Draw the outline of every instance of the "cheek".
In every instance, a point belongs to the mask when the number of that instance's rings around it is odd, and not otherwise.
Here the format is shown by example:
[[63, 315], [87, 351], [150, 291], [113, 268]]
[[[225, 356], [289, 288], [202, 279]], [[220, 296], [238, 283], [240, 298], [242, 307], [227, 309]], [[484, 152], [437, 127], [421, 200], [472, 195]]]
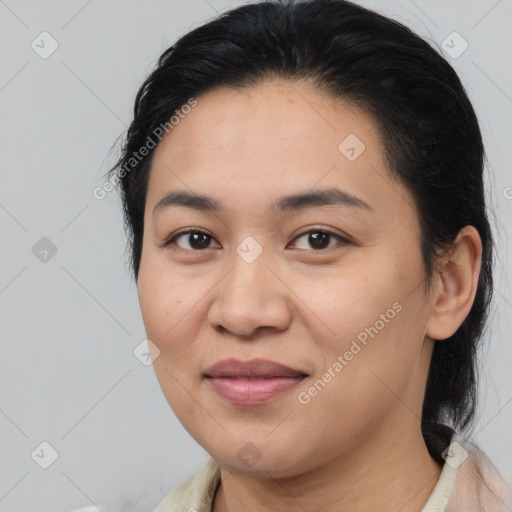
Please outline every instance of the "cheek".
[[[423, 342], [423, 318], [415, 300], [394, 302], [398, 307], [391, 310], [381, 309], [389, 323], [381, 320], [379, 307], [374, 316], [367, 316], [366, 324], [355, 330], [356, 334], [342, 339], [337, 345], [326, 348], [324, 352], [329, 354], [326, 360], [326, 371], [330, 368], [335, 377], [324, 374], [319, 377], [321, 381], [331, 380], [325, 386], [317, 380], [318, 386], [321, 390], [308, 407], [312, 406], [317, 414], [328, 414], [333, 421], [321, 428], [326, 428], [325, 435], [335, 435], [337, 427], [342, 426], [355, 436], [362, 435], [370, 429], [392, 411], [413, 406], [408, 397], [411, 384], [420, 373]], [[395, 294], [390, 294], [392, 300]]]
[[404, 308], [382, 328], [380, 322], [375, 329], [375, 318], [360, 329], [354, 325], [354, 332], [364, 334], [365, 344], [356, 336], [348, 335], [321, 349], [325, 363], [318, 374], [299, 390], [302, 405], [298, 406], [297, 412], [302, 422], [315, 424], [315, 435], [319, 440], [328, 438], [344, 447], [361, 441], [364, 437], [369, 436], [377, 424], [381, 423], [390, 412], [401, 406], [401, 399], [406, 393], [409, 381], [417, 371], [416, 352], [419, 348], [411, 343], [406, 351], [397, 346], [401, 337], [401, 330], [404, 325]]
[[181, 280], [179, 274], [152, 262], [149, 257], [141, 263], [138, 282], [138, 294], [141, 311], [147, 335], [158, 346], [163, 350], [168, 346], [173, 344], [172, 340], [177, 338], [176, 334], [182, 330], [184, 325], [190, 324], [188, 317], [198, 301], [197, 296], [200, 290], [194, 290], [194, 280]]
[[193, 293], [184, 293], [175, 279], [164, 278], [159, 271], [152, 274], [146, 272], [140, 275], [138, 292], [141, 311], [147, 336], [158, 348], [159, 352], [152, 365], [163, 393], [169, 405], [182, 424], [192, 429], [194, 424], [200, 423], [192, 397], [196, 396], [199, 383], [198, 368], [200, 355], [197, 346], [198, 310], [193, 308], [197, 301]]
[[161, 283], [156, 282], [146, 281], [139, 290], [139, 299], [141, 311], [147, 335], [162, 350], [166, 337], [167, 339], [172, 332], [173, 325], [177, 322], [176, 317], [179, 310], [182, 299], [175, 297], [171, 289], [164, 288]]
[[[424, 329], [424, 316], [421, 299], [422, 288], [417, 286], [417, 271], [412, 265], [401, 265], [397, 258], [382, 258], [372, 266], [367, 262], [359, 268], [353, 268], [336, 279], [332, 276], [324, 282], [305, 282], [297, 284], [308, 298], [307, 306], [318, 315], [307, 328], [313, 335], [323, 365], [318, 368], [320, 381], [329, 381], [324, 390], [322, 382], [318, 385], [324, 396], [318, 401], [331, 400], [339, 405], [338, 410], [355, 410], [359, 414], [365, 415], [365, 405], [359, 410], [360, 404], [368, 404], [377, 411], [392, 394], [383, 382], [399, 394], [417, 367], [422, 348]], [[318, 336], [318, 332], [326, 332], [327, 336]]]
[[[308, 328], [317, 342], [321, 341], [332, 358], [333, 353], [342, 353], [349, 348], [352, 339], [363, 333], [379, 319], [379, 315], [390, 309], [399, 294], [396, 284], [391, 282], [387, 279], [386, 262], [381, 260], [379, 272], [372, 272], [371, 265], [361, 261], [360, 264], [323, 274], [318, 273], [315, 278], [293, 279], [294, 289], [298, 290], [302, 299], [304, 314], [301, 318], [311, 318], [311, 322]], [[393, 309], [389, 315], [395, 314]], [[321, 333], [325, 334], [318, 338]]]
[[152, 364], [163, 391], [173, 410], [182, 407], [190, 407], [190, 394], [183, 392], [184, 388], [193, 394], [200, 380], [198, 370], [201, 365], [200, 329], [203, 324], [205, 314], [201, 300], [205, 293], [199, 279], [180, 279], [179, 273], [167, 270], [163, 272], [159, 269], [149, 272], [147, 267], [140, 273], [138, 292], [141, 311], [147, 337], [158, 347], [159, 354]]

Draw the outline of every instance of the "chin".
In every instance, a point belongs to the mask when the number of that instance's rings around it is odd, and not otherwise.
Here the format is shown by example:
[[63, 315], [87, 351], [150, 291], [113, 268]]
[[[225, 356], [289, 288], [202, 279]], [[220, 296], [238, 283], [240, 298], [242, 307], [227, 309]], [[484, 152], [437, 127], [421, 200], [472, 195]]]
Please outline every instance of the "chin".
[[222, 467], [233, 473], [253, 476], [267, 478], [271, 476], [275, 478], [284, 478], [296, 476], [301, 470], [301, 466], [300, 462], [297, 458], [291, 459], [290, 454], [291, 448], [282, 447], [283, 451], [282, 453], [271, 446], [257, 448], [252, 442], [248, 442], [238, 449], [234, 457], [232, 452], [228, 453], [210, 452], [212, 457]]

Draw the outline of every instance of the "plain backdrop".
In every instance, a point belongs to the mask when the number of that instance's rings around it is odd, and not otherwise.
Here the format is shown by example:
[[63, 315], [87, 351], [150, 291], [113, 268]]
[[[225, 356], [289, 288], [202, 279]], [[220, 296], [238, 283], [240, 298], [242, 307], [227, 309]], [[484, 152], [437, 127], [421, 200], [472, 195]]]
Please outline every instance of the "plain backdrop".
[[[249, 2], [222, 0], [188, 0], [112, 1], [86, 0], [46, 1], [0, 0], [0, 242], [0, 512], [66, 512], [95, 504], [103, 511], [150, 512], [170, 491], [208, 459], [208, 455], [184, 430], [165, 400], [152, 369], [138, 359], [145, 336], [136, 290], [124, 258], [125, 239], [119, 199], [114, 191], [101, 201], [92, 196], [118, 152], [110, 149], [130, 123], [136, 91], [161, 54], [178, 37], [228, 9]], [[512, 267], [509, 248], [512, 223], [512, 58], [512, 0], [373, 0], [359, 2], [409, 26], [441, 50], [460, 75], [480, 119], [489, 161], [486, 171], [489, 203], [497, 240], [496, 297], [481, 362], [480, 408], [474, 438], [509, 480], [512, 476], [512, 343], [512, 294], [506, 271]]]

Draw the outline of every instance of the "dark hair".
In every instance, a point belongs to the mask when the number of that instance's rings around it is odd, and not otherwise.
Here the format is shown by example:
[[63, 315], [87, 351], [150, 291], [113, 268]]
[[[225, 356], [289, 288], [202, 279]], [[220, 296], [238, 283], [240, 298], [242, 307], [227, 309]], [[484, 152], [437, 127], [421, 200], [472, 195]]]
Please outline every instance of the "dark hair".
[[492, 292], [493, 239], [486, 212], [483, 181], [484, 148], [477, 118], [463, 86], [454, 69], [430, 44], [396, 21], [345, 0], [272, 0], [242, 6], [227, 12], [186, 34], [162, 54], [155, 69], [140, 87], [135, 101], [134, 118], [127, 132], [119, 161], [108, 173], [124, 170], [117, 179], [122, 197], [131, 268], [137, 281], [142, 249], [144, 209], [152, 152], [136, 162], [133, 156], [188, 100], [219, 87], [244, 88], [274, 77], [289, 81], [308, 80], [332, 96], [349, 101], [371, 115], [379, 127], [391, 179], [403, 184], [414, 196], [421, 228], [421, 249], [425, 272], [425, 293], [429, 292], [440, 254], [450, 247], [459, 231], [468, 224], [478, 229], [483, 245], [482, 265], [475, 299], [470, 312], [456, 333], [447, 340], [435, 342], [422, 411], [422, 431], [431, 454], [440, 462], [440, 451], [449, 441], [452, 426], [461, 432], [472, 426], [477, 400], [477, 350], [487, 318]]

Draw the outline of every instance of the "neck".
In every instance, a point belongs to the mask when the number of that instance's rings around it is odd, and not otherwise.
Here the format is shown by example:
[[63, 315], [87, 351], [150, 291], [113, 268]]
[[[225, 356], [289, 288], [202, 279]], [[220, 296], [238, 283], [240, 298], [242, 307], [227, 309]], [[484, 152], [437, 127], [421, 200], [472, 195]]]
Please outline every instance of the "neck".
[[413, 425], [396, 424], [394, 429], [384, 428], [370, 438], [354, 444], [358, 448], [345, 451], [342, 456], [306, 474], [300, 474], [287, 478], [259, 478], [233, 473], [221, 467], [221, 482], [214, 499], [213, 512], [239, 512], [250, 510], [261, 512], [275, 512], [285, 510], [292, 512], [336, 512], [340, 510], [347, 512], [375, 512], [385, 510], [394, 510], [402, 512], [420, 512], [431, 494], [438, 480], [442, 468], [430, 457], [416, 417]]

